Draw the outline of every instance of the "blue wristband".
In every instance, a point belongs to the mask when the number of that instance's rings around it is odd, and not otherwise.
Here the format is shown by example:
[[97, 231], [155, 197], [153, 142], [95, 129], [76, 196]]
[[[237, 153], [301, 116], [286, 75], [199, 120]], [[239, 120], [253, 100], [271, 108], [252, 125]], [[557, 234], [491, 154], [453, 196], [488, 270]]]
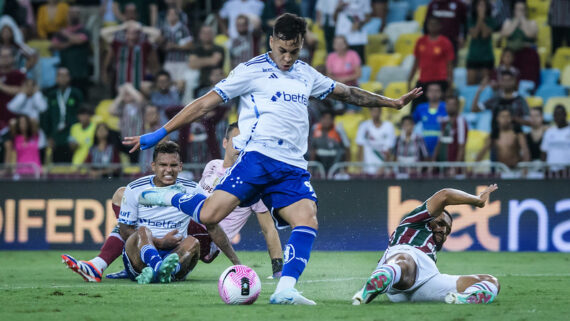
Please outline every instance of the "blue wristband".
[[145, 150], [153, 147], [154, 146], [168, 134], [167, 130], [163, 127], [161, 127], [161, 128], [151, 133], [145, 134], [140, 137], [140, 140], [141, 150]]

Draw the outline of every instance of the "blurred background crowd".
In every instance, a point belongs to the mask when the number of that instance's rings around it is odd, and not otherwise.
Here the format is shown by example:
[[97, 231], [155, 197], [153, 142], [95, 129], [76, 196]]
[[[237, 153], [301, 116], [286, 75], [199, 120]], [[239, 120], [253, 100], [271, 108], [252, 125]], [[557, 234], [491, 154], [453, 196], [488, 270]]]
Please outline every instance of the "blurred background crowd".
[[[570, 162], [570, 97], [570, 0], [195, 0], [7, 0], [0, 3], [0, 176], [9, 179], [48, 177], [103, 177], [146, 174], [150, 169], [152, 149], [129, 154], [120, 139], [158, 129], [189, 102], [207, 92], [235, 66], [269, 50], [268, 41], [275, 18], [286, 11], [307, 18], [309, 29], [299, 58], [335, 80], [396, 99], [416, 85], [424, 88], [424, 95], [400, 111], [363, 108], [326, 99], [309, 101], [311, 128], [307, 158], [316, 169], [315, 175], [333, 171], [336, 177], [425, 174], [425, 170], [413, 165], [428, 161], [439, 175], [465, 175], [467, 168], [449, 163], [489, 163], [483, 174], [490, 175], [502, 170], [517, 175], [536, 165], [551, 173], [567, 173]], [[202, 120], [168, 136], [181, 145], [185, 167], [199, 171], [207, 161], [223, 157], [222, 142], [226, 125], [238, 119], [239, 103], [235, 101], [218, 106]], [[394, 162], [406, 168], [381, 166]]]

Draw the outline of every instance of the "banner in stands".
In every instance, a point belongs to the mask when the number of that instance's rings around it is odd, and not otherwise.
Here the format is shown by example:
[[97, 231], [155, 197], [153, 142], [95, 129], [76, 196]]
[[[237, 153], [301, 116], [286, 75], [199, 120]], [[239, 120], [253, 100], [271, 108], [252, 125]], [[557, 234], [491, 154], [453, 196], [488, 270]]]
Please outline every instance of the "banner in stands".
[[[98, 249], [117, 222], [111, 204], [111, 197], [116, 188], [126, 185], [128, 181], [111, 180], [107, 181], [38, 181], [0, 182], [0, 250], [83, 249]], [[444, 247], [448, 251], [478, 250], [491, 251], [557, 251], [570, 252], [570, 197], [567, 181], [498, 180], [499, 188], [491, 197], [490, 203], [484, 208], [476, 208], [469, 206], [456, 206], [447, 208], [454, 216], [453, 231]], [[474, 194], [493, 181], [475, 180], [384, 180], [370, 181], [359, 180], [355, 181], [314, 181], [313, 185], [319, 196], [319, 232], [314, 246], [315, 250], [385, 250], [390, 233], [394, 230], [402, 216], [419, 205], [439, 189], [446, 187], [458, 188]], [[235, 247], [239, 250], [265, 250], [266, 246], [256, 219], [252, 216], [242, 231]], [[282, 244], [287, 241], [289, 230], [280, 231]]]

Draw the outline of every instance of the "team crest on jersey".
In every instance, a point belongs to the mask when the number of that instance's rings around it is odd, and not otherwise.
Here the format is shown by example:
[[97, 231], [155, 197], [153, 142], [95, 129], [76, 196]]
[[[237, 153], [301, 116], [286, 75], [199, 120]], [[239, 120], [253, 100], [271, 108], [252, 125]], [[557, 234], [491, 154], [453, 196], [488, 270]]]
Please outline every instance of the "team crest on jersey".
[[290, 262], [291, 260], [295, 258], [295, 249], [293, 245], [289, 244], [287, 244], [284, 253], [284, 264], [286, 264]]

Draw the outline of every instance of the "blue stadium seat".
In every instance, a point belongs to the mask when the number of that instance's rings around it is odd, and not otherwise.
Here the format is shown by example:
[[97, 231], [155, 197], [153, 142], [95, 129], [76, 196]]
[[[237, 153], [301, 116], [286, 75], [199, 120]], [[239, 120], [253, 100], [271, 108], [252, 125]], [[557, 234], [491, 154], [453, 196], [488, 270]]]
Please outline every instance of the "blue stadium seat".
[[454, 69], [453, 74], [453, 78], [456, 88], [460, 88], [466, 86], [467, 84], [467, 75], [466, 68], [464, 67], [458, 67]]
[[[464, 98], [465, 104], [463, 109], [463, 113], [470, 113], [472, 110], [472, 103], [477, 91], [479, 86], [475, 85], [469, 86], [459, 87], [459, 95]], [[493, 91], [488, 85], [482, 92], [479, 97], [479, 103], [482, 103], [489, 99], [493, 96]]]
[[[410, 9], [413, 13], [419, 6], [425, 5], [429, 5], [430, 1], [431, 0], [410, 0]], [[392, 4], [391, 2], [390, 5]]]
[[541, 69], [540, 80], [541, 85], [548, 84], [558, 84], [558, 83], [560, 76], [560, 70], [558, 69]]
[[374, 17], [375, 18], [371, 18], [368, 23], [367, 23], [361, 28], [368, 34], [377, 34], [380, 30], [380, 28], [382, 24], [382, 19]]
[[521, 80], [519, 81], [518, 90], [519, 94], [523, 97], [525, 97], [532, 96], [532, 92], [533, 92], [535, 88], [535, 84], [533, 81], [527, 80]]
[[364, 66], [361, 66], [361, 75], [358, 81], [360, 82], [358, 83], [364, 83], [369, 81], [370, 80], [370, 76], [372, 71], [370, 67], [366, 65], [362, 65]]
[[386, 19], [387, 23], [403, 21], [407, 19], [406, 18], [410, 9], [410, 6], [408, 2], [401, 1], [399, 2], [391, 2], [389, 5], [389, 9], [388, 14]]
[[567, 96], [566, 89], [562, 86], [554, 84], [542, 84], [538, 89], [535, 95], [536, 96], [542, 97], [544, 102], [546, 102], [552, 97]]

